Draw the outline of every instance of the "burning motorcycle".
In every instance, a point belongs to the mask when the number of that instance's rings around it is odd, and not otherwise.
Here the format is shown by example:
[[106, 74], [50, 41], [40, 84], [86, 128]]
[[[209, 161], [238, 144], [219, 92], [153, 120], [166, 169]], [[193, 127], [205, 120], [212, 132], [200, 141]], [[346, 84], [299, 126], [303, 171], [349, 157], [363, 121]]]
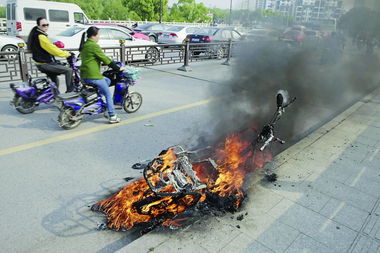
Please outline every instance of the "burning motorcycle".
[[[29, 75], [29, 80], [26, 82], [22, 82], [10, 83], [11, 90], [15, 93], [10, 105], [15, 107], [15, 109], [21, 113], [26, 114], [33, 113], [38, 107], [40, 103], [48, 104], [52, 104], [57, 96], [60, 92], [59, 91], [56, 83], [51, 81], [49, 78], [32, 78]], [[74, 72], [74, 90], [80, 90], [81, 86], [79, 76], [79, 68], [76, 63], [77, 59], [73, 53], [71, 57], [67, 58], [67, 62]]]
[[134, 227], [141, 228], [143, 233], [151, 230], [158, 226], [180, 227], [195, 216], [212, 213], [212, 210], [234, 212], [238, 210], [246, 196], [244, 185], [249, 174], [262, 168], [273, 158], [266, 148], [273, 141], [284, 143], [275, 137], [274, 132], [275, 124], [283, 114], [285, 108], [295, 101], [295, 98], [291, 99], [286, 91], [281, 90], [277, 94], [277, 109], [273, 120], [257, 135], [256, 129], [247, 129], [239, 133], [233, 134], [214, 146], [192, 151], [188, 151], [180, 146], [173, 146], [163, 151], [155, 158], [146, 164], [135, 164], [135, 169], [143, 169], [143, 177], [129, 184], [109, 198], [93, 205], [91, 210], [101, 212], [107, 215], [107, 225], [109, 229], [120, 230], [130, 229]]
[[[97, 87], [89, 84], [84, 84], [83, 89], [78, 93], [70, 93], [58, 95], [60, 113], [58, 119], [59, 126], [65, 129], [72, 129], [78, 126], [82, 121], [85, 115], [94, 115], [106, 112], [107, 108], [106, 103], [104, 100]], [[113, 98], [115, 105], [123, 108], [128, 113], [134, 113], [142, 106], [142, 95], [137, 92], [130, 92], [129, 87], [136, 84], [138, 79], [140, 79], [140, 73], [137, 69], [128, 67], [123, 71], [108, 70], [102, 73], [111, 80], [111, 86], [115, 86]]]

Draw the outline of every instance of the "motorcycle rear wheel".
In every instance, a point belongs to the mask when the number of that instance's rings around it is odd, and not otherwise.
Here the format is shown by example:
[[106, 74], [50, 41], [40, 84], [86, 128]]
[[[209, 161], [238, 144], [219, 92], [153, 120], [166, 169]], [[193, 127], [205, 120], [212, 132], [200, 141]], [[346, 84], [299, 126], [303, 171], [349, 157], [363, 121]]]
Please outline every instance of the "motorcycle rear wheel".
[[143, 101], [143, 99], [141, 94], [137, 92], [129, 92], [124, 99], [123, 105], [123, 109], [128, 113], [133, 113], [137, 111], [141, 106]]
[[58, 117], [58, 121], [61, 128], [68, 130], [78, 127], [82, 120], [83, 119], [74, 119], [73, 121], [72, 117], [75, 116], [75, 111], [71, 108], [63, 108], [60, 112], [59, 116]]
[[28, 100], [20, 96], [16, 95], [15, 94], [14, 101], [14, 105], [17, 111], [23, 114], [28, 114], [32, 113], [36, 110], [38, 106], [34, 101], [30, 100]]

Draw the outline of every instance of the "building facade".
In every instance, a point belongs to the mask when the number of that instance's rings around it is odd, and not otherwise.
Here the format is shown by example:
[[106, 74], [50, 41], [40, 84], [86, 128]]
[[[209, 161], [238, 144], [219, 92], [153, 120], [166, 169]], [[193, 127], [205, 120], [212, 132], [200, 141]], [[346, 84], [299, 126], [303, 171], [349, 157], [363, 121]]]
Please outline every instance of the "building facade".
[[340, 17], [346, 10], [344, 9], [343, 0], [256, 0], [256, 9], [263, 9], [270, 10], [281, 13], [286, 16], [291, 16], [297, 22], [301, 23], [305, 23], [314, 22], [322, 20], [335, 20], [340, 18]]

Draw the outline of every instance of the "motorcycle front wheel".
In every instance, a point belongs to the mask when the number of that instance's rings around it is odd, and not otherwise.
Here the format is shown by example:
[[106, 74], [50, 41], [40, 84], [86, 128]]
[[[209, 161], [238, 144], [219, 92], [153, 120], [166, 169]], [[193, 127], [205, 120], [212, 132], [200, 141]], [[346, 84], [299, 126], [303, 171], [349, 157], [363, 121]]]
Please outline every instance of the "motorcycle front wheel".
[[142, 96], [140, 93], [136, 92], [129, 92], [124, 99], [123, 105], [123, 109], [128, 113], [133, 113], [137, 111], [141, 106], [143, 101]]
[[76, 113], [75, 112], [72, 108], [68, 107], [70, 108], [63, 108], [60, 112], [58, 119], [59, 126], [67, 130], [72, 129], [76, 127], [81, 123], [82, 119], [76, 119], [74, 118]]
[[17, 111], [23, 114], [28, 114], [32, 113], [36, 110], [38, 106], [33, 100], [29, 100], [17, 95], [15, 95], [13, 102], [15, 107]]

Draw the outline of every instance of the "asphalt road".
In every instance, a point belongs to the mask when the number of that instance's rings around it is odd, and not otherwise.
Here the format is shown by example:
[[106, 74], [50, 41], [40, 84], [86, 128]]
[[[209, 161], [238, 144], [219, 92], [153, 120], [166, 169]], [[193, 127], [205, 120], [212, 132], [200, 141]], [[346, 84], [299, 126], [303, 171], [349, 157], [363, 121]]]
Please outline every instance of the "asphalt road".
[[208, 107], [213, 100], [212, 90], [223, 84], [218, 82], [229, 76], [229, 67], [221, 65], [221, 60], [194, 64], [192, 73], [186, 73], [175, 70], [179, 65], [161, 66], [155, 69], [142, 69], [142, 81], [132, 88], [143, 95], [144, 102], [140, 110], [133, 114], [128, 115], [123, 111], [118, 112], [123, 122], [110, 126], [103, 116], [88, 116], [77, 129], [68, 131], [59, 128], [57, 122], [58, 110], [50, 105], [42, 105], [34, 114], [22, 115], [8, 105], [13, 95], [7, 83], [0, 83], [0, 161], [2, 174], [0, 181], [2, 187], [0, 213], [2, 252], [55, 252], [75, 252], [79, 249], [83, 252], [111, 252], [134, 240], [138, 235], [123, 232], [101, 231], [96, 229], [103, 221], [103, 216], [90, 211], [89, 206], [111, 194], [125, 184], [124, 177], [141, 177], [141, 171], [131, 169], [131, 165], [137, 162], [155, 157], [160, 151], [171, 145], [191, 143], [198, 129], [212, 129]]

